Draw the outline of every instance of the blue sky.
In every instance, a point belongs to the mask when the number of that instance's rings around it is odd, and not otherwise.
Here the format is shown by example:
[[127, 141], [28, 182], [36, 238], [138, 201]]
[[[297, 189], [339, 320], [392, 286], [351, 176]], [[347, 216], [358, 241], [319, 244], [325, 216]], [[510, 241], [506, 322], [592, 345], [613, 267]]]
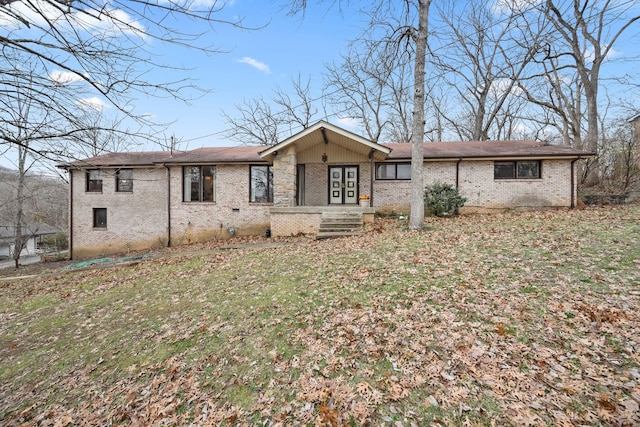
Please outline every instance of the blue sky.
[[[215, 19], [232, 20], [243, 16], [246, 27], [264, 27], [256, 30], [242, 30], [223, 24], [214, 24], [214, 28], [190, 28], [194, 23], [183, 21], [174, 24], [189, 31], [204, 31], [200, 44], [213, 45], [226, 52], [207, 56], [201, 52], [152, 42], [150, 48], [157, 55], [156, 62], [185, 67], [192, 70], [179, 74], [163, 68], [149, 70], [149, 75], [156, 81], [170, 81], [186, 77], [194, 78], [196, 85], [209, 89], [212, 93], [184, 92], [185, 97], [196, 97], [188, 105], [180, 100], [141, 97], [134, 102], [134, 114], [147, 114], [159, 122], [172, 123], [165, 132], [167, 137], [174, 135], [181, 142], [180, 149], [192, 149], [204, 146], [237, 145], [237, 142], [224, 138], [229, 126], [222, 114], [237, 115], [235, 104], [260, 97], [269, 98], [277, 86], [288, 89], [291, 79], [299, 75], [304, 79], [310, 77], [313, 94], [320, 97], [325, 64], [340, 60], [340, 54], [346, 52], [348, 43], [360, 34], [367, 19], [357, 12], [361, 5], [370, 5], [370, 1], [360, 0], [342, 1], [343, 9], [326, 8], [333, 1], [325, 1], [319, 6], [315, 0], [310, 0], [305, 18], [287, 16], [281, 6], [286, 0], [230, 0]], [[605, 65], [604, 73], [610, 73], [614, 67], [627, 66], [638, 76], [638, 58], [640, 54], [640, 45], [637, 41], [640, 25], [636, 25], [616, 46], [615, 55], [620, 58], [636, 57], [636, 61]], [[437, 28], [435, 8], [439, 2], [433, 2], [431, 28]], [[328, 117], [334, 124], [346, 126], [338, 117]], [[112, 106], [104, 111], [107, 115], [115, 111]], [[0, 164], [6, 165], [6, 159], [0, 159]], [[147, 146], [147, 150], [160, 147]], [[205, 3], [213, 0], [197, 0]]]
[[325, 7], [311, 7], [304, 18], [287, 16], [280, 4], [269, 1], [237, 0], [227, 6], [221, 16], [243, 16], [246, 27], [267, 25], [259, 30], [241, 30], [220, 24], [201, 41], [212, 43], [229, 52], [216, 54], [208, 57], [198, 52], [190, 52], [184, 49], [174, 48], [164, 54], [166, 60], [179, 62], [188, 68], [195, 68], [187, 75], [197, 79], [197, 84], [212, 91], [204, 95], [194, 92], [194, 96], [202, 96], [187, 105], [180, 101], [151, 99], [141, 100], [136, 109], [137, 113], [150, 113], [160, 122], [176, 121], [169, 129], [182, 143], [182, 148], [195, 148], [205, 145], [236, 145], [237, 143], [224, 138], [223, 132], [229, 128], [222, 114], [224, 110], [229, 116], [236, 113], [235, 104], [262, 96], [269, 99], [276, 87], [289, 88], [291, 79], [300, 75], [304, 81], [310, 76], [312, 90], [316, 97], [320, 95], [324, 64], [339, 59], [340, 53], [346, 50], [348, 42], [360, 33], [362, 26], [353, 7], [342, 11], [352, 13], [348, 16], [335, 9], [327, 11]]

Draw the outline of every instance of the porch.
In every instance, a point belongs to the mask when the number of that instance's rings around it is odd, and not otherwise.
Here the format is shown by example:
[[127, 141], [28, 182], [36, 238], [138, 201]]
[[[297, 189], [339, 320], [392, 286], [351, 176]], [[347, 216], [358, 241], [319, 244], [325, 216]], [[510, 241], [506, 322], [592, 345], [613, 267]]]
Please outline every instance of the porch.
[[[335, 225], [337, 219], [341, 217], [353, 219], [354, 217], [361, 218], [363, 224], [373, 223], [374, 220], [375, 208], [371, 207], [361, 207], [357, 205], [341, 205], [329, 206], [307, 206], [285, 207], [272, 207], [270, 210], [271, 234], [274, 236], [289, 236], [299, 234], [309, 234], [318, 236], [321, 232], [321, 227], [324, 221], [333, 221]], [[338, 231], [334, 231], [334, 235], [345, 235], [349, 234]]]

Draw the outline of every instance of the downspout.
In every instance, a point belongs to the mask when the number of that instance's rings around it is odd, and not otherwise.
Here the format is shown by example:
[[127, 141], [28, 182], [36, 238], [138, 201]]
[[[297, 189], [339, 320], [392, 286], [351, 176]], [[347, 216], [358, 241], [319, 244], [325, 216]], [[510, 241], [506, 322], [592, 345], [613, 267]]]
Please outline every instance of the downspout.
[[575, 208], [575, 195], [574, 191], [575, 181], [575, 169], [574, 165], [580, 158], [579, 156], [578, 158], [571, 161], [571, 187], [570, 208], [573, 209]]
[[455, 187], [457, 191], [459, 188], [459, 164], [461, 163], [462, 159], [463, 158], [459, 158], [456, 163], [456, 174]]
[[67, 169], [69, 173], [69, 236], [68, 240], [69, 254], [69, 259], [72, 260], [73, 248], [73, 170]]
[[375, 172], [374, 153], [374, 149], [371, 149], [369, 156], [371, 164], [370, 171], [370, 206], [373, 207], [374, 205], [374, 197], [373, 193], [374, 185]]
[[170, 182], [171, 176], [170, 171], [170, 167], [163, 163], [167, 171], [167, 247], [171, 247], [171, 204], [170, 200], [171, 194], [171, 187]]

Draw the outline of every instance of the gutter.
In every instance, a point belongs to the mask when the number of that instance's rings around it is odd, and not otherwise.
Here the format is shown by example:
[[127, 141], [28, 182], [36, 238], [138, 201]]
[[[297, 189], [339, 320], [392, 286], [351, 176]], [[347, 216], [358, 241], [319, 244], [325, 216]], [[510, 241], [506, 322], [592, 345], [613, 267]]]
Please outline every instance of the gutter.
[[459, 158], [456, 163], [456, 174], [455, 187], [457, 191], [459, 188], [459, 166], [462, 160], [462, 158]]
[[170, 167], [163, 163], [163, 165], [167, 171], [167, 247], [171, 247], [171, 203], [170, 199], [171, 195], [171, 190], [170, 179], [171, 181]]
[[72, 260], [73, 258], [73, 170], [67, 169], [69, 173], [69, 235], [68, 239], [69, 255], [69, 259]]
[[573, 209], [576, 207], [575, 198], [575, 168], [574, 166], [577, 161], [580, 160], [580, 157], [577, 158], [571, 161], [571, 177], [570, 181], [571, 181], [570, 202], [570, 208]]

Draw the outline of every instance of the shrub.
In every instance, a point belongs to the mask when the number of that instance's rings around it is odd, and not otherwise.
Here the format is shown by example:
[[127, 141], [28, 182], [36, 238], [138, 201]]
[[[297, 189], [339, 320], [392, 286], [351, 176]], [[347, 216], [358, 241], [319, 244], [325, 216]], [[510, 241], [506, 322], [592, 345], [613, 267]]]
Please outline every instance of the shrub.
[[435, 184], [425, 187], [424, 195], [425, 209], [426, 212], [439, 217], [454, 214], [458, 214], [459, 208], [463, 207], [467, 199], [459, 194], [458, 190], [450, 184], [442, 183], [433, 183]]
[[43, 247], [50, 250], [64, 250], [68, 249], [68, 239], [66, 233], [58, 233], [54, 235], [43, 236], [42, 243]]

